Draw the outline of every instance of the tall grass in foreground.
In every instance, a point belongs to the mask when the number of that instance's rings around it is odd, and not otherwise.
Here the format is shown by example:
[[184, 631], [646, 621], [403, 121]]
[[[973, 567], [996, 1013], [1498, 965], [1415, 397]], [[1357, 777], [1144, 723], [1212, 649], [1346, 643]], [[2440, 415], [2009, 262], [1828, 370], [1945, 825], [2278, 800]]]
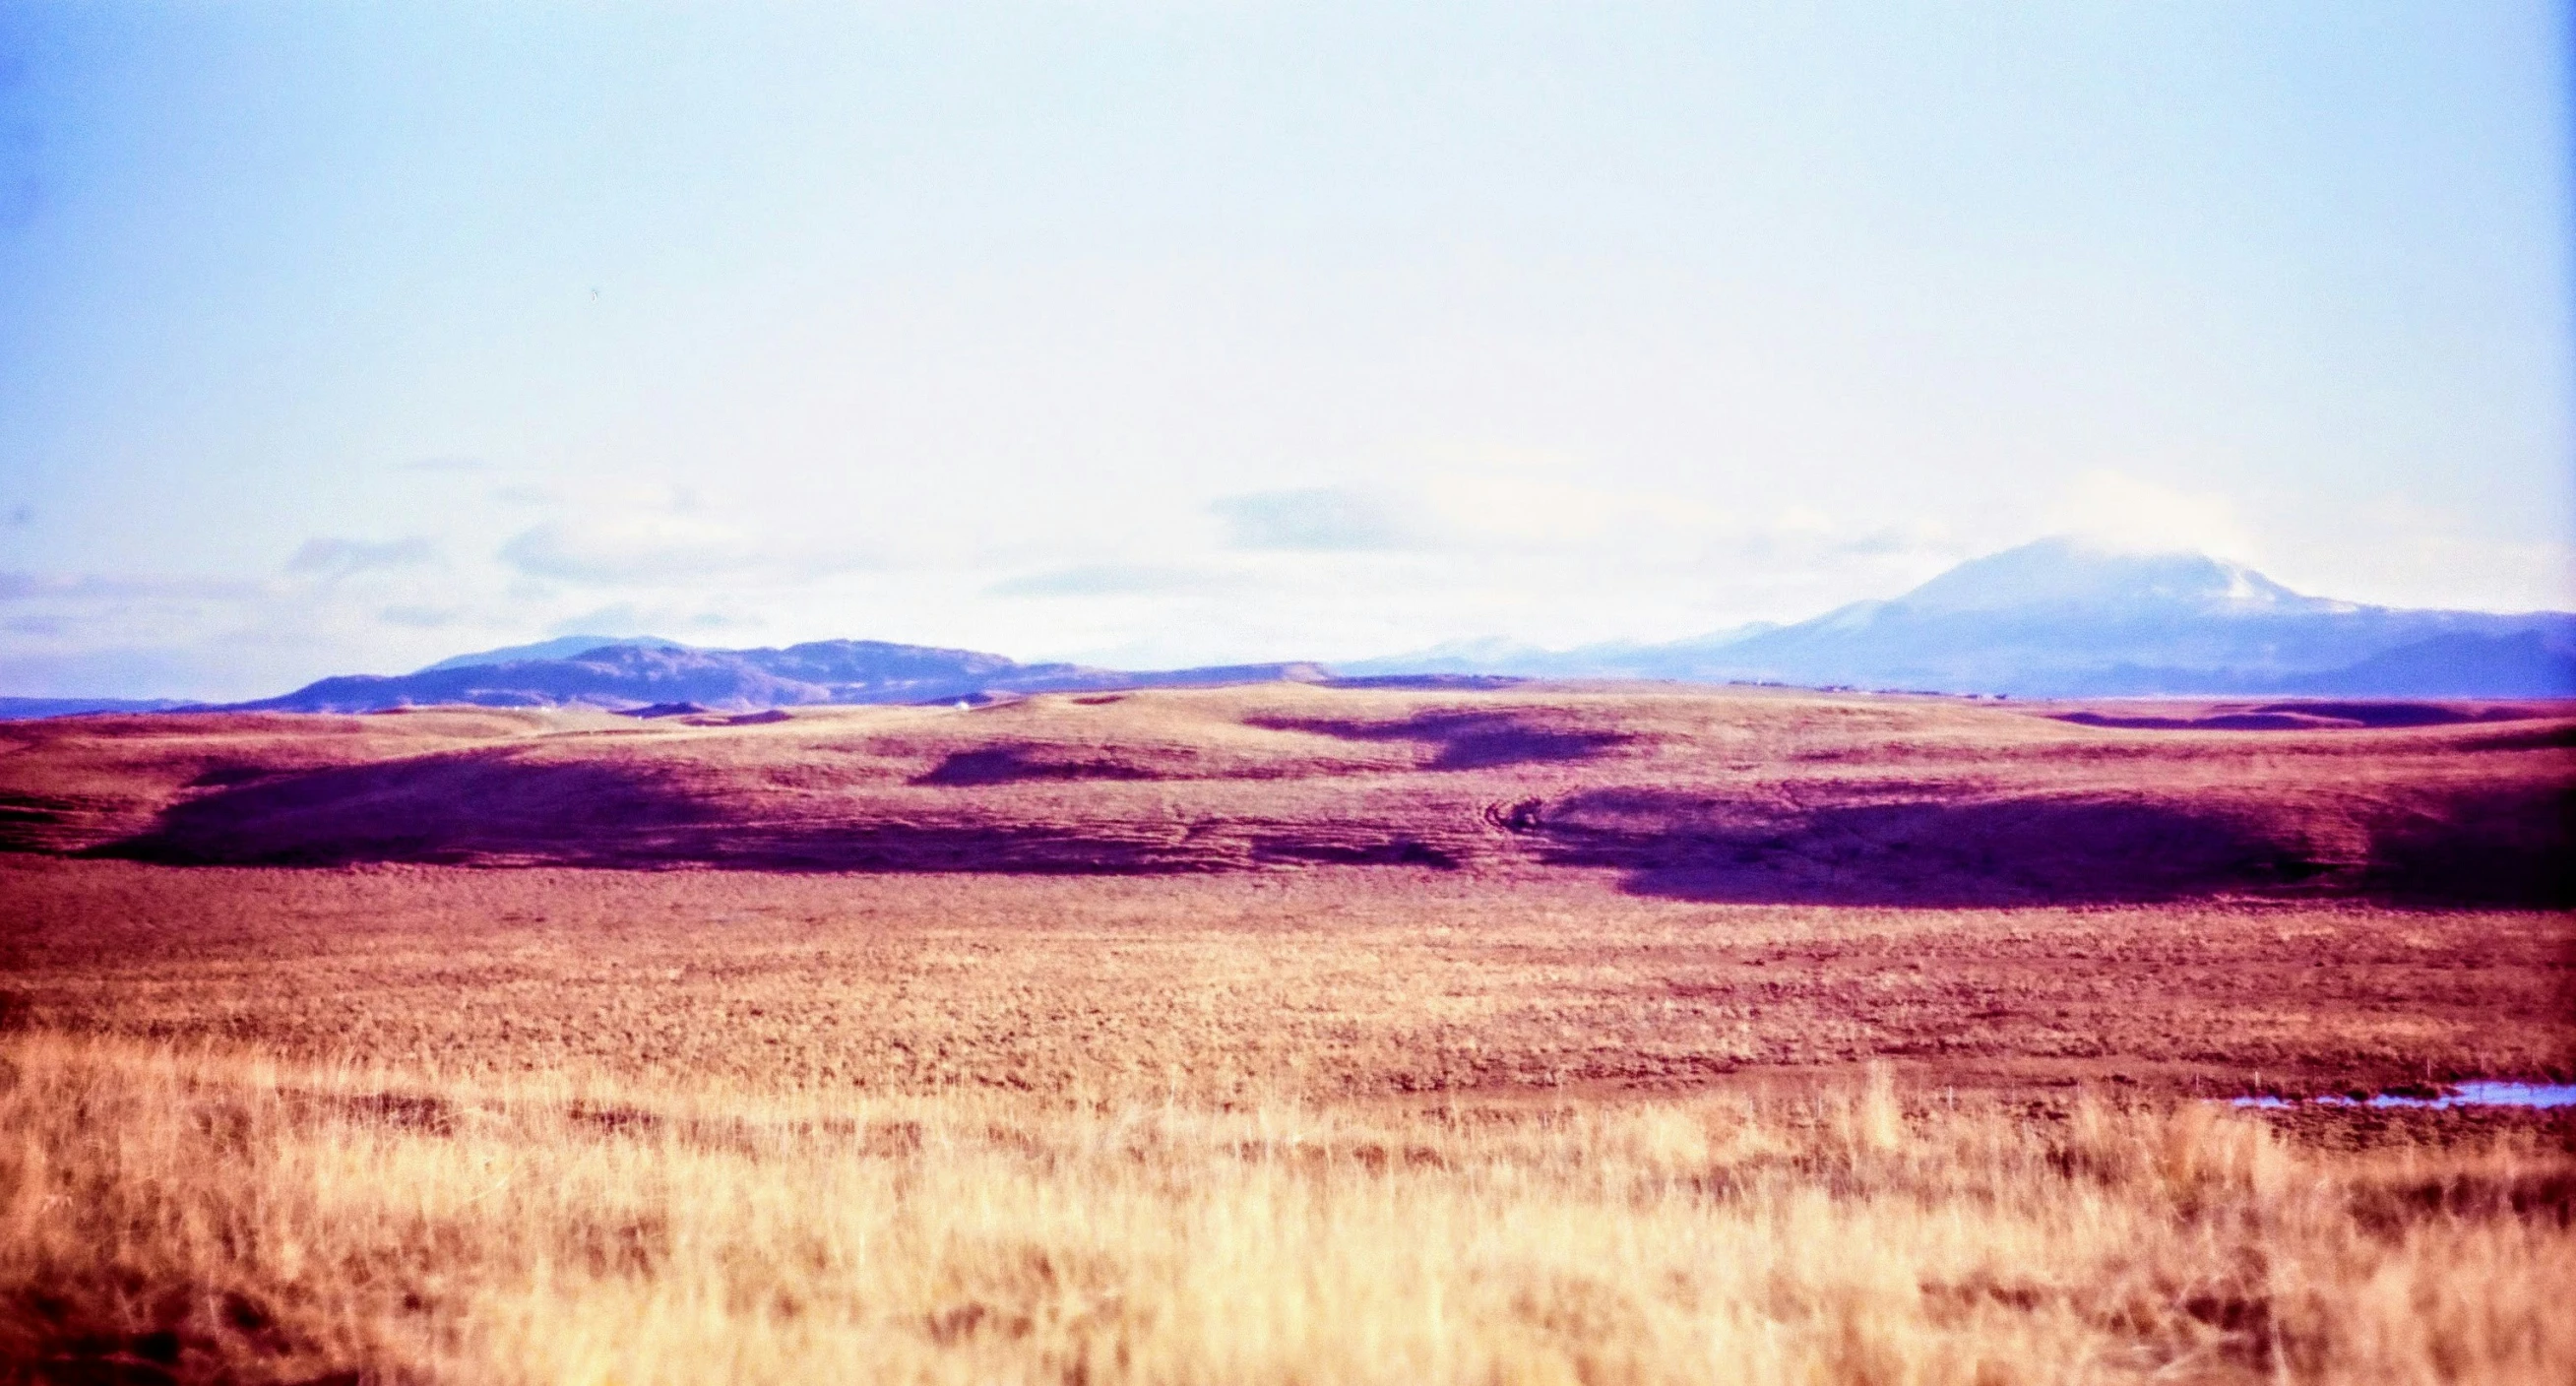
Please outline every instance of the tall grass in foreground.
[[0, 1363], [0, 1380], [341, 1380], [607, 1383], [808, 1381], [1479, 1382], [2568, 1381], [2576, 1366], [2576, 1233], [2566, 1223], [2570, 1157], [2532, 1143], [2336, 1153], [2287, 1146], [2257, 1122], [2208, 1109], [2081, 1109], [2071, 1123], [2031, 1122], [2002, 1107], [1904, 1106], [1888, 1087], [1812, 1102], [1385, 1109], [1103, 1104], [1004, 1094], [849, 1099], [636, 1088], [542, 1076], [514, 1084], [180, 1055], [27, 1034], [0, 1046]]

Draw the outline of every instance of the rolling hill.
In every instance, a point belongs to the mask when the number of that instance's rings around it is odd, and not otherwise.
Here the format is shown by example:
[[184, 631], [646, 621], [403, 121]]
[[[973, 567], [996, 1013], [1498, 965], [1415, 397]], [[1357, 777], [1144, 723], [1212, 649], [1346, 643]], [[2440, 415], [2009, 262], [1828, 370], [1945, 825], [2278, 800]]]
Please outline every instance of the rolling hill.
[[1136, 874], [1376, 865], [1495, 872], [1614, 872], [1638, 893], [1755, 901], [1950, 905], [2163, 899], [2237, 891], [2532, 903], [2566, 898], [2570, 724], [2566, 705], [2327, 703], [2048, 709], [1965, 700], [1738, 690], [1428, 692], [1273, 683], [1217, 689], [1048, 694], [983, 709], [880, 707], [633, 720], [583, 708], [437, 710], [357, 717], [203, 712], [17, 723], [0, 732], [0, 847], [182, 864], [333, 865], [376, 863]]

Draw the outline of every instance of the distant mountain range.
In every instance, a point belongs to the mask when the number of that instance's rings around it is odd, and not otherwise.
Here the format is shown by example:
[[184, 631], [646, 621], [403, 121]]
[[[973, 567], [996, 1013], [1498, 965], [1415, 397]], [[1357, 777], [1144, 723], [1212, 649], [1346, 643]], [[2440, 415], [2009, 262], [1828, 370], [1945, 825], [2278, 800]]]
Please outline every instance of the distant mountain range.
[[354, 712], [394, 707], [461, 703], [497, 707], [588, 705], [612, 709], [743, 710], [822, 704], [982, 702], [998, 695], [1330, 678], [1320, 666], [1290, 663], [1136, 672], [1060, 663], [1022, 664], [997, 654], [861, 640], [820, 641], [780, 648], [704, 649], [651, 638], [602, 642], [570, 654], [554, 653], [562, 642], [458, 656], [404, 676], [335, 676], [279, 697], [233, 706], [238, 710]]
[[454, 669], [525, 662], [574, 659], [595, 650], [613, 647], [626, 647], [672, 651], [689, 651], [695, 648], [681, 642], [654, 637], [614, 637], [576, 634], [539, 642], [453, 656], [424, 667], [415, 674], [427, 674]]
[[0, 697], [0, 721], [95, 713], [146, 713], [200, 707], [200, 703], [178, 699], [61, 698], [48, 697]]
[[1858, 602], [1798, 624], [1750, 626], [1666, 644], [1599, 645], [1558, 652], [1482, 641], [1339, 666], [1344, 674], [1429, 672], [1753, 682], [2042, 697], [2301, 694], [2358, 697], [2576, 697], [2576, 615], [2553, 612], [2513, 615], [2378, 607], [2300, 595], [2241, 565], [2190, 553], [2120, 554], [2067, 539], [2048, 539], [1968, 562], [1895, 599]]
[[[2383, 608], [2300, 595], [2243, 566], [2191, 553], [2128, 554], [2053, 538], [1968, 562], [1895, 599], [1858, 602], [1796, 625], [1754, 624], [1676, 642], [1600, 644], [1561, 652], [1487, 639], [1339, 666], [1281, 663], [1133, 672], [1062, 663], [1023, 664], [996, 653], [839, 639], [763, 649], [704, 649], [665, 639], [576, 636], [448, 658], [404, 676], [340, 676], [232, 709], [344, 713], [445, 703], [506, 707], [585, 705], [624, 711], [745, 711], [795, 705], [977, 701], [1023, 693], [1201, 686], [1282, 679], [1348, 685], [1471, 686], [1514, 678], [1627, 678], [2056, 697], [2157, 695], [2518, 698], [2576, 696], [2576, 613], [2510, 614]], [[0, 699], [0, 719], [98, 711], [155, 711], [195, 705], [162, 700]]]

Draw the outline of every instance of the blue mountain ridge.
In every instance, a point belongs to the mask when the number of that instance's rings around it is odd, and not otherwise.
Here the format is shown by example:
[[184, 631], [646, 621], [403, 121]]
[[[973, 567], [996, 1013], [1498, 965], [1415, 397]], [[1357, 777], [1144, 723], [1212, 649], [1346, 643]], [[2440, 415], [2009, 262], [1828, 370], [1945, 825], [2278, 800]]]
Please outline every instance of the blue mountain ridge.
[[515, 707], [583, 705], [622, 710], [642, 706], [736, 711], [806, 705], [981, 701], [1000, 694], [1179, 686], [1329, 677], [1320, 667], [1306, 664], [1270, 664], [1146, 672], [1119, 671], [1062, 663], [1025, 664], [990, 653], [862, 640], [829, 640], [776, 648], [719, 650], [646, 640], [604, 645], [564, 658], [512, 658], [513, 651], [497, 651], [498, 663], [445, 662], [408, 675], [330, 677], [280, 697], [232, 705], [231, 710], [353, 712], [445, 704]]
[[2192, 553], [2131, 554], [2056, 537], [1969, 561], [1897, 598], [1858, 602], [1789, 626], [1746, 628], [1662, 644], [1595, 646], [1560, 653], [1477, 641], [1336, 666], [1342, 673], [1396, 673], [1431, 667], [1458, 673], [1752, 682], [2041, 697], [2309, 694], [2359, 696], [2576, 697], [2576, 613], [2503, 614], [2392, 608], [2304, 596], [2240, 565]]
[[[1026, 664], [992, 653], [862, 640], [825, 640], [779, 648], [709, 649], [655, 637], [571, 637], [452, 657], [405, 675], [342, 675], [231, 709], [351, 713], [424, 705], [651, 707], [740, 711], [804, 705], [976, 701], [1022, 693], [1200, 686], [1284, 679], [1340, 684], [1476, 687], [1514, 678], [1601, 678], [1753, 683], [2062, 698], [2135, 696], [2576, 697], [2576, 613], [2507, 614], [2390, 608], [2301, 595], [2244, 566], [2192, 553], [2124, 554], [2057, 537], [1969, 561], [1894, 599], [1857, 602], [1792, 625], [1759, 623], [1668, 643], [1612, 642], [1558, 652], [1496, 639], [1453, 642], [1419, 652], [1340, 665], [1280, 663], [1137, 672], [1062, 663]], [[166, 700], [0, 699], [0, 718], [195, 707]]]

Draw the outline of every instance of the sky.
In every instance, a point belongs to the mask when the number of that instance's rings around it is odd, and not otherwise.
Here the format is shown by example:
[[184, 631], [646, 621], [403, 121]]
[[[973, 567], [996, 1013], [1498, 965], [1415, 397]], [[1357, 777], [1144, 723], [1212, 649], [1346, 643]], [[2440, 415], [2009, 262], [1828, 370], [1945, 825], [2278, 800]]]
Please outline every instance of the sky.
[[2300, 591], [2394, 605], [2576, 608], [2576, 396], [2568, 7], [2527, 3], [1512, 5], [1120, 3], [982, 5], [0, 4], [0, 695], [243, 697], [566, 633], [653, 634], [724, 647], [868, 637], [1136, 667], [1378, 655], [1479, 636], [1555, 645], [1676, 638], [1899, 592], [1966, 558], [2059, 532], [2241, 559]]

